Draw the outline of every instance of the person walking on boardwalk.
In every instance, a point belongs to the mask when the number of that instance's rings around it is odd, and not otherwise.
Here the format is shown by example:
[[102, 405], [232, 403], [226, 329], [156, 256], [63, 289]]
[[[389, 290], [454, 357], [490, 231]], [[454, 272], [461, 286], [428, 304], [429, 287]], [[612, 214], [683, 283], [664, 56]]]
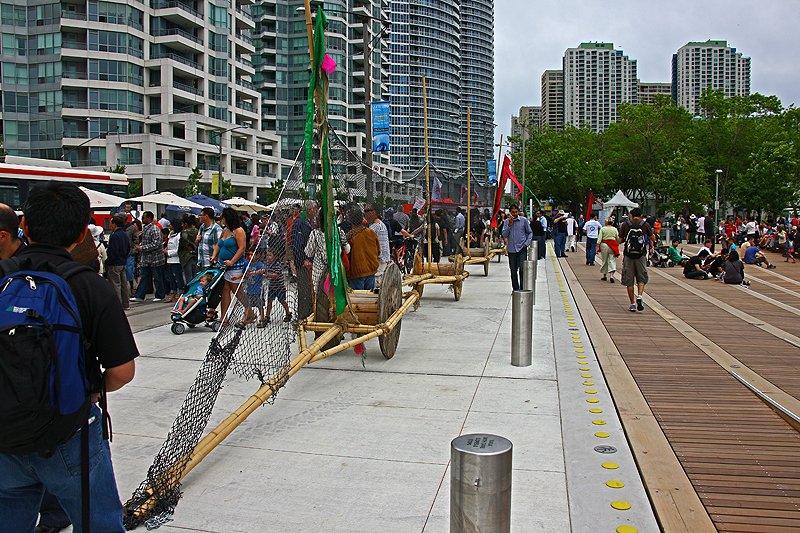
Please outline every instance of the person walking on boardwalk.
[[530, 244], [533, 235], [529, 222], [524, 216], [520, 216], [517, 205], [512, 205], [510, 209], [510, 216], [504, 223], [502, 230], [502, 235], [506, 240], [506, 255], [508, 256], [513, 290], [520, 290], [522, 286], [522, 262], [527, 259], [527, 249]]
[[620, 229], [620, 235], [625, 244], [623, 262], [622, 285], [626, 287], [629, 296], [631, 312], [643, 311], [642, 295], [648, 280], [647, 264], [648, 250], [653, 251], [654, 235], [652, 228], [642, 218], [642, 209], [637, 207], [630, 211], [630, 220], [623, 223]]
[[602, 261], [601, 270], [602, 277], [600, 278], [603, 282], [607, 280], [611, 283], [615, 282], [614, 275], [616, 271], [616, 258], [619, 254], [619, 246], [620, 240], [618, 230], [614, 225], [614, 221], [613, 217], [607, 217], [605, 221], [605, 226], [601, 228], [598, 238], [600, 242], [600, 249]]
[[599, 233], [602, 228], [601, 224], [597, 220], [598, 216], [597, 212], [593, 212], [589, 221], [585, 222], [583, 229], [586, 234], [587, 239], [586, 246], [586, 264], [593, 267], [595, 263], [596, 252]]

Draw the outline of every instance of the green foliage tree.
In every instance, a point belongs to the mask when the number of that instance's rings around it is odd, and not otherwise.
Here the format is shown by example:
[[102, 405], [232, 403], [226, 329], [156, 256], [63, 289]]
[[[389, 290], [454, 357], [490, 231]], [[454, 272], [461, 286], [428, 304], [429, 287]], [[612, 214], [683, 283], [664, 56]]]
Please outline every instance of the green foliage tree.
[[278, 178], [269, 185], [264, 195], [264, 200], [267, 205], [271, 204], [277, 201], [280, 197], [281, 192], [284, 186], [284, 181], [282, 178]]
[[231, 198], [235, 196], [235, 186], [232, 185], [231, 180], [227, 179], [222, 179], [220, 185], [220, 195], [219, 199], [223, 200]]
[[191, 173], [186, 180], [186, 184], [183, 188], [184, 196], [189, 197], [197, 195], [201, 193], [201, 183], [202, 173], [200, 168], [201, 167], [197, 166], [193, 168]]
[[797, 153], [797, 148], [791, 143], [785, 140], [765, 142], [758, 151], [751, 154], [749, 167], [744, 174], [742, 179], [736, 183], [736, 195], [740, 200], [740, 206], [750, 211], [762, 210], [773, 213], [779, 213], [788, 207], [796, 207], [800, 173], [800, 160]]
[[142, 192], [142, 180], [129, 180], [129, 196], [132, 197], [140, 196]]
[[711, 190], [705, 171], [705, 162], [693, 152], [679, 149], [673, 153], [672, 157], [660, 163], [655, 176], [651, 181], [652, 185], [662, 199], [660, 212], [697, 212], [704, 209], [711, 199]]
[[124, 165], [117, 164], [117, 165], [107, 168], [103, 168], [103, 171], [108, 173], [112, 173], [125, 174], [126, 170], [126, 166]]

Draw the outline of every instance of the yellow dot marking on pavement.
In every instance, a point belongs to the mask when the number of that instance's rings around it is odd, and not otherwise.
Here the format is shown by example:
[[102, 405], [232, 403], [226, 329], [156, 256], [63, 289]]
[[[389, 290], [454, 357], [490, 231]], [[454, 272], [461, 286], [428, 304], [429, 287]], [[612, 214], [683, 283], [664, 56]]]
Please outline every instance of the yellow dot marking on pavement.
[[[585, 350], [576, 350], [576, 353], [585, 353]], [[574, 346], [577, 347], [583, 347], [581, 346]], [[587, 356], [583, 356], [581, 357], [585, 357]], [[580, 357], [582, 356], [577, 356]]]
[[602, 409], [596, 408], [594, 408], [589, 410], [590, 413], [601, 413], [603, 412]]
[[593, 376], [590, 374], [582, 374], [581, 377], [584, 378], [590, 378]]
[[586, 357], [585, 355], [578, 355], [580, 356], [576, 356], [576, 358], [583, 359], [587, 358]]
[[574, 347], [577, 348], [583, 348], [583, 345], [581, 344], [575, 344]]
[[587, 371], [591, 369], [587, 367], [580, 367], [579, 370], [583, 371]]
[[590, 390], [586, 390], [585, 393], [590, 394], [597, 394], [597, 392], [598, 391], [594, 390], [588, 389]]
[[615, 463], [611, 462], [606, 462], [601, 464], [602, 467], [608, 469], [615, 469], [619, 468], [619, 465]]
[[599, 403], [599, 400], [594, 398], [590, 398], [586, 400], [589, 403]]
[[605, 425], [606, 423], [606, 421], [602, 420], [595, 420], [591, 422], [595, 425]]
[[591, 386], [595, 384], [592, 382], [586, 381], [582, 383], [584, 384], [582, 385], [587, 386]]
[[606, 481], [606, 485], [612, 488], [621, 488], [625, 486], [623, 482], [616, 480], [611, 480], [607, 482]]
[[611, 506], [616, 509], [621, 510], [627, 510], [631, 508], [631, 506], [628, 502], [620, 501], [616, 501], [611, 503]]
[[610, 434], [603, 432], [598, 432], [594, 434], [596, 437], [603, 438], [607, 438], [611, 435]]
[[621, 526], [616, 529], [616, 533], [638, 533], [638, 531], [635, 527], [624, 525], [626, 526]]

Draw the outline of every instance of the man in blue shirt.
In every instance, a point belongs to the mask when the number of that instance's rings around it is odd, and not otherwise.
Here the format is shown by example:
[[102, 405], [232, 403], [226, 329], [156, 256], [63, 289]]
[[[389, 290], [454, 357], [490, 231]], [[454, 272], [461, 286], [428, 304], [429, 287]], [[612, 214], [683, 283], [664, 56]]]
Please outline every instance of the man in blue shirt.
[[755, 244], [755, 238], [749, 238], [749, 246], [745, 249], [744, 256], [744, 264], [764, 264], [766, 268], [773, 269], [777, 267], [773, 264], [770, 264], [766, 257]]
[[522, 286], [522, 262], [527, 259], [527, 249], [532, 239], [532, 231], [529, 222], [524, 216], [520, 216], [517, 205], [510, 206], [510, 217], [505, 220], [502, 230], [502, 235], [506, 242], [506, 253], [508, 257], [513, 290], [520, 290]]

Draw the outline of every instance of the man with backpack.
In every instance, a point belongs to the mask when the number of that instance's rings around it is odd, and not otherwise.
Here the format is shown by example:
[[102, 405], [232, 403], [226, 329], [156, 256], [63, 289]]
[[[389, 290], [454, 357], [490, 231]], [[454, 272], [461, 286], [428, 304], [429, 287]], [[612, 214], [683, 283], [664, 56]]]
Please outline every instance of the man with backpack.
[[[644, 311], [642, 300], [645, 286], [649, 280], [647, 269], [648, 250], [652, 251], [654, 244], [654, 233], [649, 224], [642, 219], [642, 208], [633, 208], [630, 213], [630, 220], [623, 222], [620, 228], [620, 236], [625, 244], [621, 285], [626, 286], [630, 302], [630, 312]], [[638, 291], [635, 296], [635, 286]]]
[[[90, 200], [72, 183], [53, 181], [33, 187], [28, 196], [21, 225], [29, 244], [13, 258], [0, 262], [0, 380], [6, 385], [0, 389], [0, 514], [4, 531], [33, 532], [45, 488], [56, 497], [73, 524], [74, 531], [123, 532], [122, 511], [110, 458], [105, 393], [119, 389], [133, 379], [138, 352], [127, 319], [113, 287], [91, 270], [74, 262], [69, 251], [86, 236]], [[99, 399], [103, 413], [94, 402]]]

